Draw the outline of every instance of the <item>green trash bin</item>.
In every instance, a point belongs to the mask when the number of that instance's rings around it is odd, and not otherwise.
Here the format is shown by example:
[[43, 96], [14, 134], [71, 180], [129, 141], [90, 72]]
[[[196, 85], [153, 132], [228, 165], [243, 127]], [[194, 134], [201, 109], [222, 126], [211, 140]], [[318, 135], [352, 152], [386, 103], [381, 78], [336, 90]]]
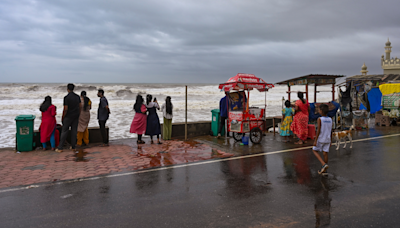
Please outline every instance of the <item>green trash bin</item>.
[[16, 122], [16, 146], [17, 151], [22, 151], [20, 152], [28, 151], [32, 151], [33, 149], [34, 144], [33, 140], [34, 132], [34, 123], [35, 115], [20, 115], [15, 118]]
[[[220, 122], [220, 110], [218, 109], [213, 109], [215, 110], [211, 110], [212, 116], [211, 127], [213, 137], [218, 135], [218, 130]], [[224, 135], [225, 133], [225, 127], [224, 125], [221, 131], [221, 135]]]

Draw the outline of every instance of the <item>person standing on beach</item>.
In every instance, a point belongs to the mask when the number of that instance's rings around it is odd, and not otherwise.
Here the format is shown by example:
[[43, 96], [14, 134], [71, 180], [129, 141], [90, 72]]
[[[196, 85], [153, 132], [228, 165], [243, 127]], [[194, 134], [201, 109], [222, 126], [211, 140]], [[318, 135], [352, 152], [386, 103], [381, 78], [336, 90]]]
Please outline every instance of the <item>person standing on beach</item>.
[[68, 135], [69, 129], [71, 127], [71, 149], [75, 150], [76, 143], [77, 139], [77, 130], [79, 121], [80, 109], [80, 97], [73, 92], [75, 85], [70, 83], [67, 86], [68, 95], [64, 97], [63, 107], [64, 106], [62, 118], [62, 131], [59, 145], [55, 152], [62, 152], [63, 146], [66, 139]]
[[310, 107], [308, 101], [304, 99], [304, 95], [302, 92], [298, 92], [298, 96], [299, 100], [296, 101], [295, 106], [295, 113], [291, 127], [291, 131], [292, 130], [294, 134], [296, 134], [299, 139], [299, 140], [296, 144], [301, 144], [306, 143], [306, 142], [308, 135], [308, 127], [309, 115]]
[[163, 112], [163, 139], [165, 140], [169, 140], [171, 139], [172, 127], [173, 109], [173, 106], [171, 102], [171, 97], [169, 96], [167, 96], [165, 102], [161, 107], [161, 111]]
[[78, 130], [77, 137], [77, 146], [81, 146], [83, 142], [87, 145], [89, 144], [89, 137], [88, 126], [90, 119], [91, 100], [86, 96], [86, 91], [82, 91], [81, 94], [81, 102], [80, 104], [81, 108], [81, 112], [79, 118]]
[[[226, 120], [228, 117], [228, 110], [227, 106], [228, 106], [227, 102], [227, 98], [225, 95], [220, 101], [219, 107], [220, 111], [220, 123], [218, 129], [218, 134], [217, 138], [219, 138], [221, 137], [221, 133], [222, 129], [225, 125]], [[228, 137], [229, 133], [227, 130], [227, 135]]]
[[142, 140], [142, 135], [146, 132], [147, 116], [146, 114], [147, 110], [146, 106], [142, 103], [144, 103], [143, 97], [141, 95], [137, 95], [135, 104], [134, 104], [133, 108], [136, 112], [130, 128], [130, 133], [136, 133], [138, 136], [137, 144], [142, 144], [146, 143]]
[[149, 113], [147, 117], [147, 123], [145, 135], [149, 135], [151, 139], [151, 144], [153, 144], [153, 136], [155, 135], [157, 136], [158, 144], [162, 144], [160, 141], [159, 135], [161, 134], [161, 127], [159, 119], [157, 112], [157, 109], [160, 110], [160, 107], [155, 97], [153, 103], [152, 100], [152, 95], [148, 94], [146, 98], [146, 104], [147, 110]]
[[56, 144], [55, 138], [56, 124], [56, 108], [52, 103], [52, 99], [50, 96], [46, 96], [44, 101], [40, 107], [40, 111], [42, 112], [42, 122], [40, 128], [40, 140], [43, 146], [43, 150], [47, 150], [47, 142], [50, 141], [52, 149], [53, 150], [55, 150]]
[[99, 89], [97, 95], [100, 99], [98, 110], [98, 114], [97, 116], [99, 124], [100, 130], [102, 136], [103, 144], [102, 146], [109, 146], [108, 142], [108, 138], [106, 132], [105, 126], [107, 121], [109, 117], [110, 111], [106, 97], [104, 95], [104, 91], [105, 90]]

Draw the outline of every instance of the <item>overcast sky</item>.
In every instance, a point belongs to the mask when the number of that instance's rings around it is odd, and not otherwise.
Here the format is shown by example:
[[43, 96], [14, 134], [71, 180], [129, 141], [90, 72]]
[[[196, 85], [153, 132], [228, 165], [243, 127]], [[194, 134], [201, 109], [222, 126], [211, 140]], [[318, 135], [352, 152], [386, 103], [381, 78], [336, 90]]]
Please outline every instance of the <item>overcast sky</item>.
[[266, 0], [73, 0], [0, 0], [0, 82], [24, 82], [151, 83], [220, 83], [239, 73], [252, 73], [269, 82], [275, 82], [312, 73], [353, 75], [360, 74], [361, 66], [365, 62], [371, 75], [383, 73], [379, 64], [388, 36], [392, 44], [392, 56], [400, 56], [400, 1], [396, 0]]

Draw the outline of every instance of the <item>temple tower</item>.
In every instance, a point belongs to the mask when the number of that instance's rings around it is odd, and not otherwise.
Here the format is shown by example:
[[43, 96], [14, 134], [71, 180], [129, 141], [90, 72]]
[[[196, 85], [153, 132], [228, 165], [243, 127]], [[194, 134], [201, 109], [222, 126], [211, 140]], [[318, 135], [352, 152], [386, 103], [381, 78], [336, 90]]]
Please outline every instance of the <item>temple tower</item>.
[[386, 60], [390, 60], [390, 55], [392, 46], [391, 48], [391, 42], [390, 42], [388, 37], [388, 41], [387, 41], [385, 46]]
[[365, 61], [362, 67], [361, 66], [361, 71], [359, 71], [363, 74], [361, 75], [367, 75], [368, 70], [367, 72], [367, 66], [365, 65]]
[[396, 57], [397, 58], [392, 58], [390, 57], [391, 53], [391, 43], [388, 38], [388, 40], [385, 44], [385, 49], [386, 59], [384, 55], [382, 55], [381, 60], [381, 66], [383, 70], [383, 74], [400, 74], [400, 59]]

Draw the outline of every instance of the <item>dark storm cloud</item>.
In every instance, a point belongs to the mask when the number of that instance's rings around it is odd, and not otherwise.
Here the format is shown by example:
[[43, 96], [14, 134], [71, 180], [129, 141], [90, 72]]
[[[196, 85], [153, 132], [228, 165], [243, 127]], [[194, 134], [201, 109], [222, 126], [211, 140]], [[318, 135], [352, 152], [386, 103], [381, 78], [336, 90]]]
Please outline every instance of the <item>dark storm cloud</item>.
[[311, 73], [341, 74], [350, 75], [358, 74], [361, 66], [365, 61], [371, 73], [381, 73], [380, 60], [387, 37], [391, 38], [394, 57], [396, 53], [396, 47], [400, 47], [399, 26], [400, 16], [397, 12], [400, 3], [396, 1], [345, 1], [289, 0], [269, 1], [265, 0], [239, 1], [195, 1], [159, 0], [144, 1], [72, 0], [54, 1], [2, 0], [0, 4], [0, 59], [1, 82], [25, 81], [58, 82], [72, 81], [83, 82], [221, 82], [239, 72], [253, 73], [271, 82]]

